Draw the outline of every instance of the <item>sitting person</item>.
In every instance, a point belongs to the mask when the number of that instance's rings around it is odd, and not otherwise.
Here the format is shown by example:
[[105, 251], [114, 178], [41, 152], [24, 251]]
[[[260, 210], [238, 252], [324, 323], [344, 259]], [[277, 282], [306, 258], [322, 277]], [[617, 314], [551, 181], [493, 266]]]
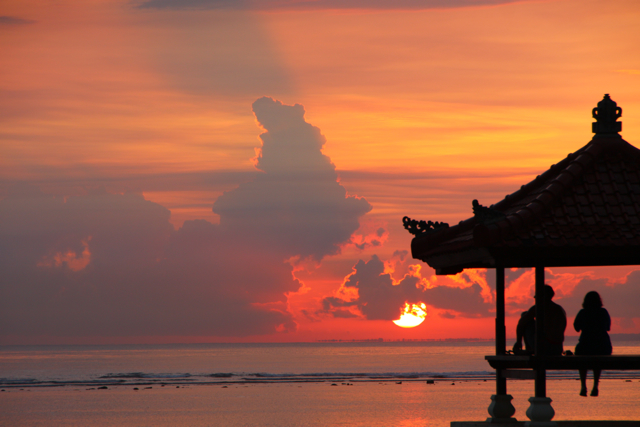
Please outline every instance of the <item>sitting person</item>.
[[[579, 312], [574, 321], [574, 328], [577, 332], [581, 332], [578, 343], [575, 349], [575, 355], [612, 355], [612, 346], [608, 332], [610, 330], [611, 320], [608, 311], [604, 308], [600, 295], [594, 291], [586, 293], [582, 306], [584, 307]], [[587, 374], [587, 369], [579, 369], [581, 385], [580, 396], [587, 396], [586, 378]], [[601, 369], [593, 369], [594, 384], [591, 392], [591, 396], [598, 396], [598, 387]]]
[[[517, 340], [513, 347], [514, 354], [526, 354], [531, 355], [534, 353], [535, 345], [535, 305], [532, 310], [530, 309], [522, 313], [517, 325], [516, 330]], [[523, 346], [523, 341], [524, 343], [524, 349]]]
[[[545, 303], [543, 337], [544, 348], [542, 350], [542, 354], [547, 355], [562, 355], [563, 349], [564, 334], [567, 322], [565, 310], [559, 305], [553, 302], [552, 299], [555, 293], [551, 286], [545, 284], [544, 291]], [[514, 354], [535, 354], [535, 313], [536, 309], [534, 304], [528, 311], [523, 312], [516, 328], [517, 340], [513, 347]], [[523, 339], [527, 350], [523, 350]]]

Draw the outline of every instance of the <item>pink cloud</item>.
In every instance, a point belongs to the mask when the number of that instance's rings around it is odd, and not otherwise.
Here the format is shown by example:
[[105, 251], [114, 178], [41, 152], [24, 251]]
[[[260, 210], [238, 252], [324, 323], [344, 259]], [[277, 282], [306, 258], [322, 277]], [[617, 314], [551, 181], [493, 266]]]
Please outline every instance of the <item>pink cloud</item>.
[[297, 327], [287, 305], [287, 294], [300, 290], [301, 282], [294, 278], [290, 258], [321, 260], [325, 256], [338, 253], [359, 226], [359, 218], [372, 208], [365, 200], [348, 194], [338, 182], [334, 164], [320, 151], [325, 141], [318, 128], [306, 123], [302, 105], [288, 106], [268, 98], [261, 98], [253, 104], [256, 116], [266, 132], [261, 135], [263, 145], [256, 165], [262, 172], [255, 179], [223, 194], [214, 205], [214, 211], [220, 215], [220, 225], [203, 220], [188, 220], [176, 231], [170, 222], [170, 211], [135, 194], [111, 194], [105, 191], [94, 191], [82, 196], [54, 197], [27, 187], [18, 187], [0, 202], [0, 249], [4, 255], [0, 260], [3, 279], [0, 283], [0, 336], [40, 337], [195, 336], [241, 337], [294, 331]]

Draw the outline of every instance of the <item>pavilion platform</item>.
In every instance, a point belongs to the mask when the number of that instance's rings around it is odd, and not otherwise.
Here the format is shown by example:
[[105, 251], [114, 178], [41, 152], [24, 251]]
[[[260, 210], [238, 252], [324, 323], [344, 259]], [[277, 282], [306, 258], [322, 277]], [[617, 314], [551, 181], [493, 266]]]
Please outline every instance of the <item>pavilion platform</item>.
[[[573, 420], [571, 421], [555, 421], [556, 427], [640, 427], [640, 421], [621, 421], [599, 420], [594, 421], [590, 420], [586, 421], [578, 420]], [[527, 422], [523, 421], [518, 421], [506, 423], [498, 423], [487, 421], [481, 422], [483, 421], [474, 422], [476, 421], [454, 421], [449, 424], [453, 427], [484, 427], [500, 425], [507, 425], [510, 427], [524, 427]]]

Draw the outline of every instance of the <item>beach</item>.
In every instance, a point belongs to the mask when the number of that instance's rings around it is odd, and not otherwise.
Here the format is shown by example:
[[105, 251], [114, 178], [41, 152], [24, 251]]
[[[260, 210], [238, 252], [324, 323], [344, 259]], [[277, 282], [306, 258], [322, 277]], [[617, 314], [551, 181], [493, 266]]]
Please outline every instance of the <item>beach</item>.
[[[0, 398], [0, 425], [7, 426], [210, 426], [342, 426], [449, 426], [450, 421], [484, 420], [488, 416], [486, 410], [495, 385], [490, 381], [457, 381], [441, 380], [427, 385], [425, 381], [405, 381], [400, 384], [394, 382], [354, 382], [349, 385], [328, 382], [293, 384], [212, 385], [170, 386], [148, 386], [135, 391], [132, 387], [112, 386], [106, 389], [69, 387], [23, 388], [3, 392]], [[586, 398], [578, 396], [579, 383], [575, 380], [553, 380], [548, 382], [548, 395], [552, 397], [557, 419], [640, 420], [640, 380], [602, 380], [600, 398]], [[533, 393], [532, 383], [527, 381], [511, 381], [510, 388], [518, 420], [526, 420], [527, 400]]]

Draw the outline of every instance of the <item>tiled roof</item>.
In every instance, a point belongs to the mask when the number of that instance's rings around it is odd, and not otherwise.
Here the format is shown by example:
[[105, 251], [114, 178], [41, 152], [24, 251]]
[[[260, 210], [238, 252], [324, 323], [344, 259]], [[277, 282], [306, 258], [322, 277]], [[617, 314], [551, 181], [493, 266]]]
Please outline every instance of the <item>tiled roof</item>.
[[493, 209], [506, 215], [504, 219], [488, 224], [478, 224], [473, 231], [474, 240], [482, 246], [499, 245], [511, 246], [526, 245], [542, 247], [549, 246], [615, 246], [640, 245], [640, 151], [620, 138], [596, 138], [588, 145], [516, 192], [495, 205]]
[[430, 264], [440, 274], [452, 274], [465, 268], [502, 266], [513, 267], [598, 265], [640, 265], [640, 151], [625, 141], [616, 133], [596, 134], [591, 142], [555, 165], [519, 190], [489, 208], [474, 206], [475, 215], [455, 226], [418, 234], [412, 241], [413, 256]]

